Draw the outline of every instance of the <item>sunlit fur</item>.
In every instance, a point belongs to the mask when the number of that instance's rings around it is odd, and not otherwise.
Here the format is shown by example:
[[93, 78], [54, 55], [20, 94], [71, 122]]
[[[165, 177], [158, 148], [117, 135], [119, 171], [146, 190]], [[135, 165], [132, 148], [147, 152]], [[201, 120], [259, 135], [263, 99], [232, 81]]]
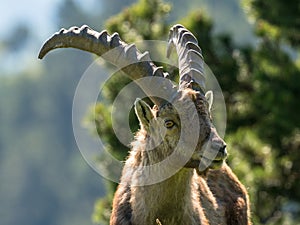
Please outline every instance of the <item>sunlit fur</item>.
[[[110, 224], [112, 225], [121, 224], [156, 224], [158, 218], [162, 225], [183, 224], [236, 224], [234, 223], [226, 223], [227, 219], [227, 212], [223, 212], [226, 206], [220, 205], [219, 207], [215, 192], [218, 188], [210, 189], [207, 180], [213, 181], [214, 179], [218, 182], [223, 179], [215, 178], [210, 172], [198, 174], [194, 168], [182, 168], [169, 178], [158, 183], [140, 186], [135, 184], [143, 184], [150, 177], [150, 173], [154, 173], [158, 177], [164, 174], [168, 168], [159, 168], [162, 170], [152, 171], [145, 171], [143, 167], [158, 163], [167, 158], [174, 150], [177, 145], [180, 138], [184, 138], [184, 142], [188, 144], [191, 138], [195, 138], [193, 133], [189, 133], [180, 137], [180, 131], [184, 126], [188, 127], [194, 124], [197, 119], [199, 122], [199, 135], [194, 153], [192, 158], [200, 158], [203, 150], [202, 145], [206, 142], [213, 141], [209, 139], [214, 136], [213, 140], [217, 142], [223, 142], [211, 133], [215, 131], [211, 123], [210, 114], [208, 110], [209, 107], [205, 98], [200, 93], [187, 89], [178, 92], [172, 103], [175, 106], [178, 102], [185, 112], [180, 116], [180, 120], [177, 112], [171, 104], [167, 104], [159, 108], [147, 109], [147, 105], [141, 101], [136, 106], [136, 113], [139, 119], [141, 127], [140, 131], [136, 135], [129, 156], [124, 167], [121, 182], [115, 194]], [[247, 196], [245, 191], [239, 182], [240, 193], [246, 204], [241, 207], [247, 211]], [[167, 129], [163, 126], [165, 120], [171, 120], [176, 123], [171, 129]], [[179, 147], [179, 153], [185, 154], [185, 147], [189, 147], [188, 145]], [[201, 206], [203, 200], [205, 207]], [[203, 174], [208, 174], [207, 179]], [[234, 176], [233, 180], [239, 181]], [[209, 151], [215, 151], [214, 148]], [[232, 192], [236, 192], [233, 188]]]
[[[131, 186], [149, 178], [143, 170], [143, 166], [152, 165], [161, 161], [167, 157], [172, 153], [178, 142], [182, 125], [177, 113], [169, 103], [159, 108], [155, 107], [151, 111], [151, 117], [143, 118], [149, 114], [145, 113], [146, 109], [140, 110], [136, 105], [136, 112], [141, 124], [141, 129], [136, 135], [135, 140], [132, 144], [132, 148], [129, 156], [126, 162], [120, 184], [114, 198], [113, 209], [111, 220], [111, 224], [156, 224], [156, 219], [159, 219], [162, 224], [207, 224], [204, 213], [199, 203], [196, 188], [193, 177], [195, 173], [193, 169], [189, 168], [183, 168], [171, 177], [161, 182], [145, 186]], [[195, 108], [194, 102], [196, 95], [193, 91], [184, 91], [179, 92], [173, 101], [173, 105], [180, 101], [180, 106], [186, 110], [190, 114], [181, 115], [180, 119], [188, 121], [191, 124], [185, 124], [185, 126], [193, 125], [193, 121], [197, 119], [202, 124], [199, 139], [199, 143], [203, 142], [205, 137], [209, 136], [209, 114], [205, 111], [206, 107], [198, 108], [204, 112], [198, 112], [193, 109], [189, 109], [189, 107]], [[176, 125], [171, 129], [164, 129], [164, 121], [169, 119], [173, 120]], [[150, 171], [157, 173], [157, 177], [164, 173], [164, 171]], [[186, 138], [193, 137], [192, 133], [183, 136]], [[160, 136], [164, 133], [164, 137]], [[190, 140], [186, 140], [188, 144]]]

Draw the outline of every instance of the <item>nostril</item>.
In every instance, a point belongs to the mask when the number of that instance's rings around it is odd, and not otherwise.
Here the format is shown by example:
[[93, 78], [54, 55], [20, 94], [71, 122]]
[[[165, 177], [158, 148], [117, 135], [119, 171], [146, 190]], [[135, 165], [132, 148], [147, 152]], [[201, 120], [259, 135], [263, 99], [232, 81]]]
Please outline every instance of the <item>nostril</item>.
[[221, 152], [225, 157], [227, 154], [226, 145], [222, 146], [219, 150], [219, 152]]

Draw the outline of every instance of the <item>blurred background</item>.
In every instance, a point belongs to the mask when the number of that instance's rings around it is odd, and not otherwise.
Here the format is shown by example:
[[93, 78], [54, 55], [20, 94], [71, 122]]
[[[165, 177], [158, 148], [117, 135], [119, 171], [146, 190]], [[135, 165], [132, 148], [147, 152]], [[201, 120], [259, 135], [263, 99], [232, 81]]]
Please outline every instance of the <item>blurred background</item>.
[[[222, 0], [175, 0], [171, 2], [160, 0], [106, 0], [27, 0], [22, 2], [6, 1], [0, 8], [1, 17], [0, 44], [0, 224], [11, 225], [23, 224], [38, 225], [59, 225], [108, 224], [111, 201], [116, 185], [104, 180], [89, 167], [82, 157], [76, 145], [72, 130], [72, 101], [76, 86], [81, 76], [95, 58], [91, 55], [77, 50], [64, 50], [52, 52], [43, 62], [37, 59], [38, 52], [43, 42], [52, 34], [62, 27], [79, 26], [86, 24], [97, 30], [107, 29], [111, 32], [119, 32], [122, 38], [128, 42], [144, 39], [149, 40], [166, 40], [170, 25], [180, 22], [193, 32], [198, 39], [206, 62], [217, 78], [223, 91], [227, 108], [227, 129], [225, 139], [228, 145], [229, 156], [228, 163], [249, 191], [251, 201], [253, 224], [279, 225], [300, 224], [300, 67], [299, 54], [300, 32], [300, 2], [292, 0], [283, 1], [277, 0]], [[122, 160], [127, 154], [128, 148], [120, 144], [111, 129], [109, 104], [128, 80], [119, 75], [114, 75], [105, 91], [106, 103], [99, 103], [96, 108], [97, 114], [96, 122], [89, 114], [83, 120], [96, 123], [99, 133], [113, 153]]]

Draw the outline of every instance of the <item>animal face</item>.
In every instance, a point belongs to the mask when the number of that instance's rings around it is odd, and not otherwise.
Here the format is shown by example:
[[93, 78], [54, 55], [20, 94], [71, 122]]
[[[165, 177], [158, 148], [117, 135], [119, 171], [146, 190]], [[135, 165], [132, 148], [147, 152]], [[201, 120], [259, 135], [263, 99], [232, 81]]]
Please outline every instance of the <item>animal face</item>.
[[174, 151], [174, 149], [178, 149], [179, 154], [179, 158], [187, 154], [191, 153], [185, 165], [187, 167], [197, 168], [201, 171], [211, 168], [217, 168], [222, 164], [227, 155], [225, 142], [221, 139], [212, 123], [210, 112], [213, 97], [211, 91], [204, 96], [198, 92], [189, 89], [185, 89], [177, 92], [176, 96], [172, 100], [172, 102], [165, 104], [158, 108], [156, 105], [152, 110], [143, 100], [137, 100], [135, 104], [135, 111], [140, 122], [141, 128], [146, 131], [147, 143], [146, 151], [153, 152], [157, 159], [155, 163], [171, 155]]

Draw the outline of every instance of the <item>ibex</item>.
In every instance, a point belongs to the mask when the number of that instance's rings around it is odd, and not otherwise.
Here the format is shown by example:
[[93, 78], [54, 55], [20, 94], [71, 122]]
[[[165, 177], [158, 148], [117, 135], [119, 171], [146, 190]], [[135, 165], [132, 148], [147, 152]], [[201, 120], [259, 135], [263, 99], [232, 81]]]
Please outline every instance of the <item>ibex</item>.
[[[204, 63], [201, 50], [195, 37], [181, 25], [175, 25], [170, 30], [168, 54], [175, 45], [179, 60], [179, 84], [175, 86], [169, 79], [169, 75], [151, 61], [148, 52], [140, 53], [134, 45], [129, 45], [123, 42], [117, 33], [110, 36], [106, 31], [99, 33], [86, 26], [79, 27], [73, 27], [68, 30], [63, 29], [54, 35], [45, 43], [40, 52], [39, 58], [43, 58], [51, 49], [71, 47], [95, 53], [120, 68], [128, 77], [137, 82], [155, 105], [151, 108], [148, 104], [141, 99], [137, 99], [134, 105], [136, 114], [140, 123], [140, 130], [135, 136], [129, 156], [126, 161], [120, 183], [114, 196], [110, 225], [124, 225], [161, 224], [165, 225], [180, 224], [194, 225], [199, 224], [248, 224], [248, 212], [247, 193], [235, 177], [230, 175], [231, 171], [224, 162], [227, 155], [225, 142], [221, 139], [212, 123], [210, 112], [213, 97], [211, 92], [205, 93], [205, 86]], [[220, 196], [214, 192], [223, 187], [210, 182], [221, 182], [233, 184], [230, 193], [237, 193], [236, 198], [234, 194], [227, 204], [227, 197]], [[244, 218], [230, 219], [231, 213], [226, 207], [234, 204], [241, 197], [244, 202], [237, 213], [243, 217]], [[222, 167], [219, 173], [211, 174], [208, 170]], [[139, 82], [140, 78], [147, 78], [150, 82]], [[223, 181], [227, 175], [229, 181]]]

